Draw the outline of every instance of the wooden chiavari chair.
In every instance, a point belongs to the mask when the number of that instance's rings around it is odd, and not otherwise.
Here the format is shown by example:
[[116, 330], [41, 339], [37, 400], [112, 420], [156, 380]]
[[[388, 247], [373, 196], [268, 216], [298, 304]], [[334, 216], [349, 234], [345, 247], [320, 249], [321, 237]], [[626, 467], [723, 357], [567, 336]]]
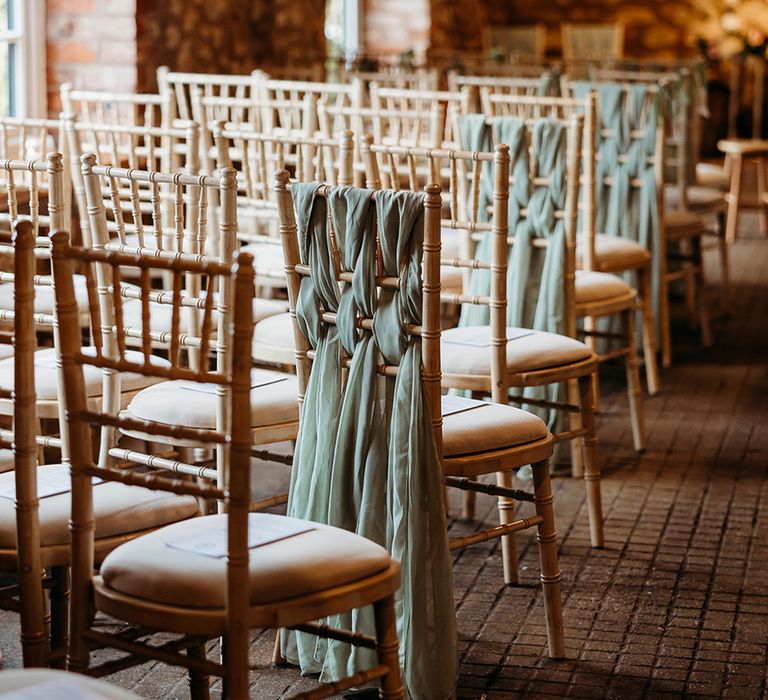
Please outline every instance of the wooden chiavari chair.
[[523, 59], [533, 61], [543, 61], [546, 49], [546, 26], [542, 24], [535, 24], [531, 25], [493, 26], [486, 27], [483, 38], [483, 44], [488, 51], [499, 51], [511, 59]]
[[[290, 162], [294, 181], [305, 182], [320, 181], [340, 185], [351, 185], [353, 181], [353, 136], [351, 131], [342, 132], [341, 138], [306, 137], [291, 135], [263, 134], [237, 129], [237, 125], [227, 125], [217, 122], [212, 127], [218, 154], [217, 163], [219, 169], [233, 166], [233, 159], [239, 159], [238, 180], [238, 220], [260, 221], [261, 225], [256, 232], [246, 232], [240, 227], [240, 237], [246, 244], [240, 250], [253, 255], [256, 262], [256, 287], [285, 288], [285, 263], [282, 245], [277, 228], [277, 203], [273, 189], [267, 181], [268, 173], [284, 170]], [[295, 347], [293, 341], [293, 322], [283, 301], [271, 300], [282, 312], [257, 318], [254, 330], [252, 354], [255, 361], [283, 365], [295, 365]]]
[[[553, 216], [565, 225], [563, 277], [557, 281], [562, 286], [563, 312], [562, 335], [540, 331], [509, 328], [506, 322], [507, 298], [507, 257], [515, 244], [513, 233], [507, 242], [509, 195], [509, 179], [502, 185], [497, 171], [492, 181], [481, 165], [492, 157], [487, 153], [394, 147], [365, 143], [368, 187], [377, 188], [380, 182], [378, 158], [385, 160], [390, 151], [398, 150], [410, 157], [435, 161], [429, 169], [440, 169], [439, 160], [450, 161], [450, 218], [442, 220], [443, 230], [454, 229], [469, 233], [469, 239], [485, 246], [484, 253], [464, 244], [464, 257], [443, 260], [446, 265], [480, 271], [482, 282], [460, 295], [445, 295], [442, 300], [483, 309], [489, 307], [490, 326], [473, 323], [444, 331], [442, 341], [443, 386], [491, 396], [500, 403], [516, 403], [563, 411], [569, 414], [569, 429], [554, 435], [555, 441], [581, 439], [580, 449], [572, 442], [572, 459], [576, 473], [585, 477], [592, 543], [596, 548], [603, 545], [602, 516], [595, 420], [596, 402], [592, 378], [597, 369], [597, 357], [588, 346], [576, 340], [576, 323], [573, 286], [576, 213], [579, 184], [578, 172], [582, 117], [574, 114], [568, 122], [567, 173], [560, 174], [566, 192], [563, 207]], [[553, 173], [534, 172], [536, 165], [532, 156], [530, 173], [515, 169], [511, 181], [519, 193], [527, 186], [529, 193], [542, 186], [549, 186], [557, 175], [552, 164]], [[547, 397], [512, 394], [507, 389], [523, 390], [575, 381], [578, 385], [578, 395], [569, 387], [569, 402], [562, 402], [555, 391]], [[531, 238], [532, 248], [547, 248], [549, 242], [545, 234]], [[500, 509], [503, 518], [513, 516], [515, 503], [505, 503]], [[465, 515], [472, 518], [475, 500], [470, 495], [465, 502]], [[511, 563], [505, 566], [505, 581], [515, 581], [516, 573]], [[504, 200], [504, 209], [494, 208], [490, 217], [484, 206]], [[498, 249], [501, 239], [493, 235], [504, 225], [504, 249]], [[525, 296], [516, 300], [518, 306], [530, 306], [534, 301]], [[412, 178], [405, 186], [413, 189], [419, 182]], [[522, 203], [519, 215], [524, 220], [528, 215]], [[512, 474], [505, 474], [502, 485], [508, 486]], [[469, 185], [463, 189], [458, 183], [469, 178]], [[563, 141], [558, 150], [561, 156], [565, 155]], [[485, 190], [486, 205], [482, 204], [481, 190]], [[512, 553], [505, 561], [513, 562], [517, 559]], [[506, 545], [514, 554], [514, 541]], [[461, 192], [470, 194], [468, 199], [462, 198]]]
[[[219, 233], [216, 258], [230, 264], [237, 244], [236, 176], [233, 170], [224, 168], [220, 177], [123, 169], [96, 165], [95, 154], [83, 156], [83, 172], [94, 250], [130, 254], [145, 254], [165, 259], [187, 256], [202, 256], [206, 250], [207, 218], [212, 191], [217, 193]], [[108, 355], [115, 357], [122, 344], [144, 343], [167, 348], [172, 357], [181, 352], [189, 357], [190, 366], [205, 367], [214, 348], [202, 336], [219, 332], [230, 313], [231, 292], [202, 286], [202, 277], [191, 273], [173, 277], [166, 289], [151, 289], [147, 270], [139, 270], [139, 285], [124, 284], [122, 280], [131, 268], [126, 266], [115, 268], [96, 265], [102, 332]], [[137, 393], [128, 404], [127, 414], [139, 420], [172, 425], [184, 420], [202, 430], [214, 430], [217, 424], [216, 394], [197, 392], [192, 402], [184, 382], [166, 381]], [[263, 370], [255, 379], [250, 415], [254, 444], [258, 445], [293, 439], [298, 419], [295, 376]], [[118, 202], [123, 192], [134, 192], [140, 183], [148, 184], [155, 202], [165, 189], [174, 205], [173, 228], [167, 232], [162, 216], [153, 217], [152, 223], [145, 223], [135, 197], [131, 201], [131, 215], [122, 215], [122, 207], [117, 207], [117, 238], [110, 238], [105, 201]], [[120, 449], [114, 429], [105, 428], [102, 440], [100, 463], [105, 465], [111, 458], [124, 459], [148, 466], [158, 463], [158, 457]], [[103, 410], [114, 415], [118, 413], [117, 396], [120, 389], [119, 376], [108, 384]], [[283, 309], [269, 302], [265, 311], [261, 299], [253, 302], [251, 317], [259, 319]], [[228, 347], [217, 347], [219, 367], [232, 362]], [[204, 327], [208, 306], [220, 329], [212, 331]], [[180, 441], [167, 443], [173, 448], [194, 448], [199, 446]], [[137, 244], [132, 246], [126, 238], [129, 231], [137, 233]], [[147, 331], [144, 325], [148, 317], [152, 325]], [[181, 307], [183, 313], [178, 314], [174, 304]], [[151, 441], [141, 434], [132, 436]], [[109, 196], [104, 198], [103, 188], [107, 189]]]
[[[72, 598], [67, 669], [100, 676], [153, 660], [189, 668], [191, 697], [209, 698], [209, 674], [224, 677], [224, 698], [248, 699], [249, 631], [254, 626], [290, 627], [377, 650], [378, 663], [373, 668], [322, 687], [327, 695], [373, 680], [381, 680], [383, 697], [402, 699], [393, 595], [399, 584], [399, 567], [381, 547], [345, 531], [267, 514], [251, 514], [251, 345], [254, 278], [251, 258], [243, 254], [234, 265], [184, 253], [142, 255], [108, 250], [71, 247], [64, 232], [53, 235], [53, 259], [57, 295], [72, 471]], [[131, 359], [125, 351], [125, 333], [118, 310], [115, 335], [96, 356], [81, 354], [73, 314], [72, 266], [75, 262], [108, 269], [104, 276], [118, 281], [124, 265], [145, 270], [144, 281], [152, 269], [170, 273], [175, 280], [171, 303], [175, 331], [185, 306], [179, 290], [185, 275], [205, 278], [208, 291], [218, 286], [226, 307], [215, 321], [211, 293], [205, 299], [199, 342], [203, 353], [215, 345], [220, 360], [225, 352], [230, 361], [212, 368], [206, 363], [194, 368], [183, 361], [181, 337], [172, 346], [169, 365], [160, 367], [151, 361], [150, 301], [155, 299], [148, 283], [142, 285], [143, 322], [140, 329], [143, 353]], [[94, 498], [102, 485], [92, 486], [94, 475], [108, 483], [219, 501], [224, 513], [194, 519], [180, 527], [162, 528], [112, 551], [95, 576]], [[202, 396], [215, 390], [216, 426], [190, 425], [180, 416], [170, 422], [87, 408], [83, 383], [84, 367], [131, 371], [185, 385]], [[148, 458], [151, 474], [100, 465], [92, 457], [89, 426], [150, 434], [158, 441], [180, 441], [210, 445], [216, 450], [218, 469]], [[366, 604], [374, 605], [377, 635], [365, 638], [309, 621]], [[96, 611], [133, 625], [132, 632], [111, 634], [96, 629], [88, 616], [92, 604]], [[128, 656], [90, 667], [90, 651], [95, 645], [125, 651]], [[206, 641], [223, 637], [222, 663], [207, 659]], [[174, 639], [156, 644], [139, 640], [155, 631], [173, 634]], [[193, 474], [199, 482], [176, 478], [173, 473]], [[212, 185], [204, 177], [199, 186]], [[261, 546], [249, 547], [261, 537]]]
[[564, 117], [578, 113], [584, 114], [584, 133], [581, 161], [581, 184], [582, 198], [580, 203], [581, 221], [580, 232], [582, 252], [581, 257], [581, 269], [576, 270], [574, 285], [575, 310], [577, 319], [584, 319], [586, 339], [593, 351], [599, 352], [597, 341], [602, 334], [597, 328], [596, 319], [619, 314], [621, 318], [621, 332], [623, 343], [598, 355], [600, 361], [624, 355], [627, 379], [627, 387], [634, 444], [636, 451], [644, 448], [644, 422], [634, 334], [634, 314], [639, 310], [641, 314], [642, 344], [645, 362], [648, 391], [652, 395], [659, 391], [659, 382], [654, 335], [650, 280], [646, 269], [640, 268], [637, 273], [641, 296], [625, 281], [616, 275], [595, 270], [595, 223], [596, 153], [595, 149], [596, 93], [591, 93], [585, 98], [512, 97], [505, 95], [489, 95], [492, 116], [512, 116], [525, 119], [546, 115]]
[[[378, 347], [382, 337], [377, 335], [378, 309], [359, 312], [343, 302], [351, 296], [353, 280], [377, 259], [375, 280], [368, 278], [354, 296], [380, 293], [379, 309], [397, 294], [403, 303], [401, 354], [416, 344], [420, 361], [413, 365], [403, 357], [398, 365], [389, 350], [373, 371], [389, 388], [399, 384], [402, 372], [410, 372], [407, 391], [421, 383], [429, 412], [414, 414], [432, 423], [436, 453], [433, 458], [419, 450], [419, 500], [428, 499], [429, 507], [416, 510], [433, 512], [441, 529], [444, 522], [439, 474], [423, 472], [433, 464], [435, 472], [442, 467], [447, 486], [476, 490], [500, 497], [501, 526], [449, 541], [452, 550], [502, 536], [506, 581], [516, 581], [515, 549], [507, 546], [514, 532], [533, 526], [538, 528], [542, 569], [541, 573], [550, 656], [559, 657], [564, 653], [561, 607], [549, 467], [552, 441], [544, 423], [532, 414], [498, 403], [485, 403], [457, 413], [442, 404], [440, 382], [440, 217], [441, 201], [439, 185], [429, 185], [417, 208], [423, 208], [423, 245], [420, 234], [403, 234], [389, 218], [370, 226], [354, 223], [362, 229], [352, 249], [334, 228], [333, 189], [319, 185], [314, 197], [327, 199], [330, 251], [317, 259], [307, 236], [306, 206], [296, 213], [287, 171], [276, 174], [281, 232], [283, 236], [291, 311], [295, 316], [296, 357], [301, 401], [320, 390], [324, 402], [329, 390], [328, 377], [338, 376], [329, 369], [326, 342], [335, 337], [334, 326], [342, 333], [345, 313], [352, 313], [361, 338], [351, 351], [348, 341], [342, 341], [343, 351], [333, 353], [333, 361], [356, 372], [369, 345], [358, 344], [369, 337]], [[339, 308], [315, 318], [306, 293], [322, 283], [321, 298], [333, 290], [326, 282], [342, 286]], [[509, 470], [529, 462], [533, 465], [535, 494], [527, 494], [509, 488]], [[328, 407], [317, 415], [316, 406], [304, 402], [302, 415], [318, 416], [311, 430], [324, 434], [338, 428]], [[510, 509], [510, 497], [535, 503], [536, 515], [515, 520]], [[496, 154], [496, 181], [505, 185], [508, 179], [508, 157], [503, 146]], [[507, 231], [502, 198], [494, 200], [500, 214], [492, 232], [497, 239], [506, 241]], [[493, 486], [476, 481], [479, 475], [503, 471], [502, 485]], [[408, 474], [410, 457], [404, 452], [398, 460], [397, 474]], [[385, 488], [397, 493], [399, 476], [389, 474]], [[476, 157], [489, 165], [495, 155], [462, 153], [460, 157]], [[403, 588], [411, 592], [423, 584], [416, 580], [403, 580]], [[398, 212], [414, 205], [417, 194], [410, 200], [398, 199]], [[372, 193], [362, 190], [360, 196], [390, 198], [392, 191]], [[430, 552], [438, 545], [435, 534], [415, 533], [431, 541]], [[437, 504], [423, 479], [431, 484], [437, 478]], [[313, 474], [330, 466], [315, 461]], [[389, 251], [396, 240], [398, 253], [393, 259]], [[313, 506], [293, 501], [299, 510]], [[304, 471], [295, 479], [311, 478]], [[422, 425], [410, 427], [421, 435]], [[439, 151], [440, 157], [447, 158], [449, 151]], [[301, 439], [297, 444], [297, 455], [302, 448]], [[443, 581], [445, 575], [431, 571]], [[352, 504], [344, 502], [347, 513]], [[403, 517], [408, 518], [406, 502]]]
[[[663, 80], [658, 82], [605, 82], [582, 84], [578, 90], [597, 88], [599, 123], [597, 127], [598, 159], [606, 143], [620, 164], [644, 151], [647, 155], [645, 168], [641, 168], [640, 176], [629, 179], [630, 189], [642, 196], [642, 188], [650, 186], [650, 172], [655, 173], [655, 197], [658, 223], [648, 220], [650, 235], [637, 232], [628, 233], [637, 241], [646, 236], [644, 247], [650, 252], [653, 310], [657, 323], [663, 367], [670, 367], [672, 359], [672, 347], [669, 304], [669, 285], [676, 281], [684, 281], [691, 315], [696, 318], [701, 330], [702, 344], [708, 347], [712, 343], [702, 255], [702, 237], [704, 226], [700, 218], [690, 211], [666, 211], [664, 180], [669, 123], [664, 114], [664, 99], [668, 86]], [[634, 270], [641, 268], [640, 249], [634, 251], [631, 241], [622, 234], [621, 249], [608, 252], [608, 246], [615, 249], [617, 242], [598, 232], [595, 237], [594, 269], [607, 272]], [[599, 96], [601, 86], [619, 86], [623, 93], [620, 104], [627, 109], [642, 96], [642, 102], [635, 118], [637, 122], [625, 136], [618, 135], [613, 125], [604, 125]], [[598, 190], [613, 187], [612, 180], [607, 176], [597, 183]], [[669, 243], [691, 250], [669, 254]], [[568, 94], [576, 94], [575, 83], [566, 83]], [[598, 228], [606, 212], [601, 213], [598, 203]], [[685, 167], [679, 158], [675, 168]], [[653, 155], [650, 141], [652, 133], [654, 138]], [[646, 174], [648, 180], [644, 186], [643, 181]]]
[[172, 112], [170, 101], [174, 97], [169, 93], [126, 93], [103, 91], [75, 90], [70, 84], [64, 83], [59, 87], [63, 113], [76, 115], [77, 121], [98, 124], [106, 124], [128, 126], [141, 126], [146, 128], [165, 127], [170, 126], [169, 119]]
[[[0, 607], [21, 612], [21, 640], [25, 667], [62, 664], [67, 641], [68, 567], [71, 560], [68, 533], [70, 510], [69, 443], [64, 429], [61, 438], [39, 435], [38, 411], [41, 373], [37, 365], [36, 330], [42, 324], [54, 326], [57, 315], [35, 313], [34, 299], [39, 290], [52, 288], [52, 277], [36, 275], [36, 264], [40, 251], [33, 222], [21, 220], [17, 225], [13, 246], [14, 273], [0, 273], [14, 287], [15, 309], [3, 315], [14, 323], [15, 351], [11, 384], [0, 389], [4, 401], [12, 401], [13, 430], [0, 430], [0, 442], [14, 448], [14, 471], [0, 475], [0, 571], [17, 574], [19, 582], [0, 590]], [[98, 564], [111, 549], [130, 538], [160, 526], [198, 515], [198, 507], [195, 499], [172, 497], [131, 486], [98, 484], [93, 506], [95, 525], [94, 561]], [[72, 271], [68, 277], [71, 340], [80, 352], [80, 324]], [[62, 462], [44, 465], [40, 457], [40, 447], [61, 449]], [[101, 372], [94, 368], [87, 381], [82, 380], [84, 401], [92, 403], [93, 374], [100, 382]], [[49, 614], [44, 591], [50, 595]], [[65, 422], [62, 408], [61, 425]]]
[[623, 55], [624, 43], [624, 27], [621, 23], [595, 24], [583, 23], [573, 24], [564, 22], [561, 26], [561, 41], [563, 58], [566, 64], [581, 61], [589, 61], [613, 59], [618, 59]]

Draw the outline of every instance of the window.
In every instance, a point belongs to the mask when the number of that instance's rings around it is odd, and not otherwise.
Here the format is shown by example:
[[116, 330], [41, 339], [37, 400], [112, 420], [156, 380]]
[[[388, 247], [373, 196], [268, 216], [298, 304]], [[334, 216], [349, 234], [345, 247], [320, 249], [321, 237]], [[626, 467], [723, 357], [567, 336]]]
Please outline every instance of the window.
[[359, 49], [360, 28], [360, 0], [327, 0], [326, 5], [325, 34], [328, 48], [327, 55], [332, 59], [343, 59], [349, 62], [353, 61]]
[[0, 0], [0, 116], [35, 117], [45, 116], [45, 105], [46, 87], [44, 57], [45, 53], [45, 0]]

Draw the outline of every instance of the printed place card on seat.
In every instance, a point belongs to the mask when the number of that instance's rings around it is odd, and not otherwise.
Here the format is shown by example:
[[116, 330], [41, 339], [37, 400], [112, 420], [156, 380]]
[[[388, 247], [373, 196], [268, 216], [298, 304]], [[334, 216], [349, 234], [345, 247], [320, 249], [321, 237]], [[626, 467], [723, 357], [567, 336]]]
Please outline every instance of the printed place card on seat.
[[451, 395], [445, 395], [441, 397], [441, 413], [442, 417], [488, 406], [489, 402], [474, 399], [470, 399], [459, 396]]

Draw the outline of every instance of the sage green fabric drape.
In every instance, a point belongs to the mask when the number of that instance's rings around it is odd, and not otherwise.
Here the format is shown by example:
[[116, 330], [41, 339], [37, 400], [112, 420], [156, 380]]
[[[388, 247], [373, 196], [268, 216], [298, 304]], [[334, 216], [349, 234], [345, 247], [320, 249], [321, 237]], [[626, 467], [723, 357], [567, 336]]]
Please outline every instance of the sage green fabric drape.
[[[293, 185], [302, 261], [309, 265], [313, 275], [302, 280], [297, 309], [298, 320], [316, 354], [305, 398], [296, 446], [287, 514], [346, 528], [385, 546], [402, 567], [402, 585], [396, 600], [401, 657], [405, 685], [411, 698], [443, 700], [452, 694], [458, 671], [457, 642], [452, 591], [451, 559], [448, 546], [440, 464], [420, 372], [421, 343], [407, 332], [407, 326], [421, 321], [421, 263], [423, 234], [423, 195], [411, 192], [377, 192], [372, 202], [371, 191], [345, 187], [333, 188], [327, 200], [316, 195], [318, 185]], [[320, 672], [323, 680], [333, 679], [375, 664], [373, 652], [299, 633], [282, 632], [282, 653], [308, 673]], [[367, 608], [331, 618], [329, 624], [373, 634], [372, 611]], [[330, 212], [343, 269], [354, 274], [340, 293], [333, 277], [327, 217]], [[400, 288], [376, 291], [376, 233], [381, 241], [384, 275], [401, 277]], [[379, 376], [376, 368], [383, 363], [400, 365], [396, 379]], [[337, 328], [320, 324], [320, 309], [337, 312]], [[342, 382], [340, 359], [342, 350], [352, 357], [345, 386]], [[360, 332], [354, 326], [358, 315], [373, 318], [373, 330]]]
[[[651, 256], [652, 305], [655, 320], [659, 318], [659, 296], [662, 254], [660, 247], [660, 217], [655, 167], [647, 159], [654, 155], [660, 107], [660, 96], [648, 86], [640, 84], [630, 86], [628, 91], [619, 83], [602, 83], [597, 86], [597, 150], [599, 157], [596, 170], [596, 231], [607, 235], [624, 237], [638, 242], [649, 249]], [[573, 94], [583, 99], [595, 86], [590, 83], [576, 83]], [[644, 131], [641, 139], [630, 138], [633, 131]], [[639, 179], [640, 187], [631, 186], [631, 179]], [[611, 177], [611, 184], [606, 184], [605, 177]]]
[[[566, 129], [562, 123], [551, 119], [537, 119], [529, 133], [524, 121], [515, 117], [502, 117], [488, 122], [482, 115], [469, 115], [460, 122], [462, 147], [468, 150], [490, 151], [496, 143], [506, 143], [510, 149], [512, 183], [510, 189], [508, 224], [510, 233], [516, 241], [509, 251], [507, 285], [507, 325], [563, 334], [566, 329], [564, 295], [565, 256], [565, 232], [563, 220], [555, 218], [555, 211], [565, 206], [566, 144]], [[492, 165], [487, 163], [481, 174], [479, 221], [488, 221], [493, 192]], [[460, 326], [488, 325], [490, 321], [489, 308], [484, 305], [466, 305], [462, 307]], [[469, 294], [487, 296], [490, 292], [490, 273], [486, 270], [474, 270], [470, 279]], [[562, 395], [562, 388], [556, 385], [526, 389], [525, 396], [558, 400]], [[487, 235], [480, 241], [475, 252], [475, 259], [491, 261], [492, 236]], [[534, 185], [530, 177], [530, 145], [536, 159], [534, 171], [550, 180], [547, 185]], [[536, 411], [547, 419], [551, 429], [555, 427], [557, 412]], [[544, 248], [533, 248], [533, 238], [547, 239], [548, 245]], [[520, 212], [525, 208], [528, 216], [522, 218]]]

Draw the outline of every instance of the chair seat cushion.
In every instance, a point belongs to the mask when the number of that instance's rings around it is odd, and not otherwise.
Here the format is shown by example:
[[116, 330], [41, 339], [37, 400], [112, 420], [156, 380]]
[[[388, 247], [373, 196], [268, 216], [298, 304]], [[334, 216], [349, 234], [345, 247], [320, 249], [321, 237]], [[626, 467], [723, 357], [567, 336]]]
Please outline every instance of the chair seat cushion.
[[[199, 511], [195, 497], [185, 496], [112, 482], [94, 484], [93, 491], [96, 538], [105, 538], [147, 530], [194, 517]], [[71, 502], [71, 492], [66, 492], [39, 498], [40, 537], [43, 547], [69, 543], [68, 522], [70, 518]], [[0, 548], [16, 549], [16, 512], [14, 500], [0, 496]], [[47, 474], [58, 480], [68, 476], [70, 468], [66, 465], [57, 464], [38, 467], [38, 479], [44, 479]], [[0, 473], [0, 489], [10, 489], [15, 482], [15, 472]]]
[[[692, 211], [702, 211], [715, 210], [725, 208], [726, 204], [724, 193], [722, 189], [709, 187], [695, 186], [688, 186], [686, 193], [686, 198], [687, 208]], [[673, 185], [665, 186], [664, 199], [665, 206], [673, 208], [680, 207], [680, 200], [679, 189]]]
[[4, 448], [0, 448], [0, 473], [7, 472], [13, 470], [15, 466], [15, 462], [14, 453], [12, 449]]
[[441, 256], [451, 258], [456, 257], [460, 257], [460, 237], [464, 235], [468, 235], [468, 233], [451, 227], [441, 227]]
[[[637, 242], [627, 238], [597, 232], [595, 236], [595, 264], [596, 268], [619, 269], [631, 269], [645, 265], [650, 259], [650, 254], [647, 248]], [[582, 241], [577, 238], [576, 257], [578, 266], [582, 264]]]
[[463, 281], [462, 268], [443, 266], [440, 268], [441, 286], [441, 291], [452, 294], [461, 294], [463, 290]]
[[[214, 430], [216, 425], [217, 398], [215, 385], [209, 384], [203, 385], [181, 380], [162, 382], [139, 392], [130, 401], [125, 412], [128, 416], [169, 425], [178, 425], [195, 428]], [[251, 428], [280, 424], [298, 420], [298, 389], [296, 375], [258, 369], [253, 375], [254, 388], [250, 391], [251, 405]], [[278, 380], [271, 383], [255, 386], [271, 379]]]
[[295, 348], [293, 321], [288, 312], [269, 316], [261, 320], [255, 325], [253, 337], [254, 358], [259, 358], [258, 347], [264, 347], [279, 350], [283, 350], [291, 354]]
[[[226, 515], [211, 515], [171, 525], [119, 546], [106, 557], [101, 568], [101, 575], [105, 586], [123, 594], [150, 601], [194, 608], [221, 608], [225, 605], [226, 582], [226, 559], [197, 554], [173, 547], [167, 544], [227, 527]], [[385, 548], [345, 530], [313, 523], [312, 530], [249, 550], [250, 605], [273, 603], [353, 583], [386, 570], [392, 562]]]
[[[53, 288], [49, 286], [36, 286], [34, 291], [35, 295], [34, 304], [34, 312], [41, 314], [53, 314], [55, 303]], [[79, 314], [87, 317], [89, 310], [89, 304], [86, 280], [83, 275], [73, 275], [75, 297]], [[1, 283], [0, 288], [0, 309], [14, 310], [14, 283]]]
[[[59, 397], [58, 374], [56, 366], [56, 352], [54, 348], [46, 348], [36, 351], [34, 358], [34, 379], [37, 399], [46, 401], [55, 400]], [[101, 397], [103, 373], [101, 369], [91, 365], [83, 365], [86, 397]], [[122, 383], [121, 388], [123, 392], [135, 391], [162, 381], [162, 378], [145, 376], [132, 372], [121, 372]], [[12, 390], [14, 385], [14, 358], [0, 360], [0, 388]], [[129, 361], [143, 363], [143, 356], [141, 352], [128, 350], [125, 357]], [[152, 365], [170, 367], [168, 360], [152, 355], [151, 359]], [[82, 352], [87, 355], [94, 355], [94, 347], [83, 347]]]
[[[507, 342], [507, 367], [509, 373], [531, 371], [561, 366], [588, 359], [592, 356], [591, 350], [583, 343], [563, 335], [518, 328], [507, 328], [507, 337], [512, 339]], [[448, 329], [442, 332], [441, 353], [441, 366], [444, 374], [490, 376], [490, 326], [475, 327], [468, 326]]]
[[279, 243], [255, 242], [240, 247], [240, 252], [248, 253], [254, 257], [254, 264], [257, 269], [266, 270], [280, 274], [279, 276], [260, 274], [256, 273], [256, 286], [277, 287], [286, 287], [286, 281], [283, 273], [285, 262], [283, 248]]
[[548, 432], [547, 426], [541, 419], [529, 412], [506, 405], [488, 402], [471, 409], [451, 414], [443, 417], [443, 453], [445, 457], [466, 455], [518, 446], [545, 438]]
[[632, 293], [632, 287], [621, 278], [613, 274], [591, 271], [577, 270], [575, 277], [575, 303], [585, 303], [596, 302], [626, 295]]
[[667, 240], [673, 240], [701, 235], [704, 230], [704, 225], [700, 217], [694, 213], [689, 211], [665, 211], [663, 217], [664, 230]]
[[14, 349], [13, 345], [7, 344], [0, 344], [0, 359], [4, 359], [13, 357], [14, 353]]
[[697, 163], [695, 171], [696, 173], [696, 184], [703, 187], [725, 190], [729, 189], [730, 180], [729, 176], [722, 165], [711, 163]]

